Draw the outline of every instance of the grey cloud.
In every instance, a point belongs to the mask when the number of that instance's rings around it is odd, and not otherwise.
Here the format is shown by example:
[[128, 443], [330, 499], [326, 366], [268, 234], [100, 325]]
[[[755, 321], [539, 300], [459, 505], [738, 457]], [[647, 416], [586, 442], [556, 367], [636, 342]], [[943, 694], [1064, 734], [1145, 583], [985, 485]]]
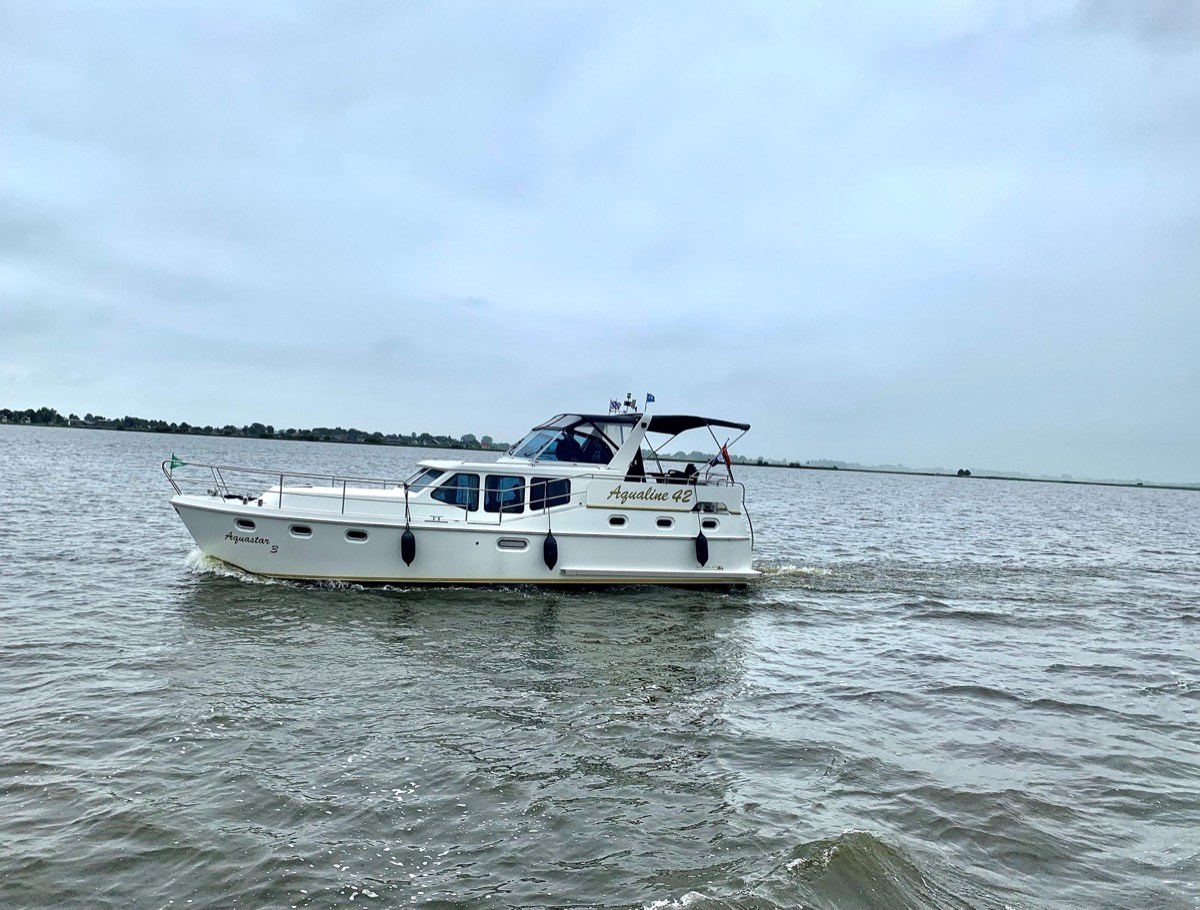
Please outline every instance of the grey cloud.
[[1190, 0], [1139, 0], [1131, 3], [1120, 0], [1082, 0], [1077, 9], [1078, 20], [1087, 26], [1124, 32], [1158, 48], [1181, 51], [1192, 49], [1200, 42], [1200, 6]]
[[143, 7], [0, 3], [0, 324], [37, 340], [4, 354], [7, 402], [224, 423], [335, 424], [514, 435], [545, 413], [603, 406], [612, 394], [655, 392], [659, 410], [702, 410], [752, 421], [751, 449], [805, 457], [932, 464], [959, 457], [1018, 469], [1085, 474], [1198, 475], [1197, 362], [1200, 213], [1200, 64], [1172, 42], [1195, 33], [1189, 5], [982, 1], [944, 6], [814, 4], [792, 7], [592, 4], [249, 7], [218, 3]]

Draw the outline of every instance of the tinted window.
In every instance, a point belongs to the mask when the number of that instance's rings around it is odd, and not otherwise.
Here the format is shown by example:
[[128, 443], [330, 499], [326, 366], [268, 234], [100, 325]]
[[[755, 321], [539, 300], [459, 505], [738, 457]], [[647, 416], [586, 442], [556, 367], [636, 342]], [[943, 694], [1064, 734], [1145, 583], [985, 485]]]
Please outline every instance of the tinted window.
[[517, 476], [504, 476], [488, 475], [485, 479], [485, 488], [484, 509], [488, 512], [522, 512], [524, 505], [524, 478]]
[[586, 438], [568, 430], [558, 435], [553, 445], [540, 456], [539, 460], [567, 462], [583, 462], [583, 448]]
[[471, 511], [478, 509], [479, 487], [479, 475], [467, 473], [458, 473], [453, 475], [440, 486], [431, 493], [433, 499]]
[[530, 510], [539, 511], [545, 508], [568, 504], [570, 500], [570, 481], [566, 479], [534, 478], [530, 485]]
[[544, 446], [558, 435], [552, 430], [540, 430], [532, 433], [511, 448], [508, 453], [514, 457], [529, 458], [534, 456]]
[[593, 431], [583, 445], [582, 454], [582, 461], [594, 464], [608, 464], [614, 453], [609, 444], [604, 439], [598, 431]]
[[444, 471], [433, 469], [425, 469], [408, 481], [409, 490], [414, 492], [424, 488], [443, 475]]

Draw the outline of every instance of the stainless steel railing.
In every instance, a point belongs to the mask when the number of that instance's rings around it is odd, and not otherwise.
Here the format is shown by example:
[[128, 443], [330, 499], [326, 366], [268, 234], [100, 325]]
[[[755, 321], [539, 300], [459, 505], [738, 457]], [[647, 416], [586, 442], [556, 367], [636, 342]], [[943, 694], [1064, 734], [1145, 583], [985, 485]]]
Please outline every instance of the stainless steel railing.
[[[211, 496], [228, 500], [237, 499], [245, 503], [273, 498], [281, 508], [287, 486], [315, 489], [329, 489], [340, 496], [340, 513], [345, 514], [347, 500], [365, 498], [354, 494], [361, 490], [396, 490], [405, 488], [405, 481], [401, 479], [314, 473], [184, 461], [173, 457], [162, 462], [161, 469], [177, 495], [191, 494]], [[502, 494], [520, 493], [519, 497], [501, 500], [499, 510], [482, 510], [497, 516], [496, 523], [503, 523], [505, 515], [548, 514], [549, 510], [564, 505], [576, 505], [587, 495], [581, 484], [591, 480], [625, 480], [610, 472], [589, 472], [568, 477], [529, 479], [527, 483], [502, 488]], [[697, 474], [687, 477], [650, 473], [648, 479], [666, 486], [700, 488], [739, 486], [744, 510], [745, 486], [739, 482], [726, 478]], [[564, 479], [570, 484], [566, 493], [550, 493], [549, 484]], [[470, 489], [476, 497], [489, 495], [485, 484]], [[185, 477], [175, 472], [183, 467], [195, 472]], [[535, 490], [542, 505], [537, 509], [532, 504]], [[505, 508], [517, 499], [520, 508]], [[496, 464], [497, 474], [503, 473], [504, 465]], [[464, 507], [453, 503], [446, 503], [459, 508]], [[465, 473], [486, 473], [469, 470]], [[560, 502], [564, 494], [568, 501]], [[701, 502], [697, 496], [697, 510]]]

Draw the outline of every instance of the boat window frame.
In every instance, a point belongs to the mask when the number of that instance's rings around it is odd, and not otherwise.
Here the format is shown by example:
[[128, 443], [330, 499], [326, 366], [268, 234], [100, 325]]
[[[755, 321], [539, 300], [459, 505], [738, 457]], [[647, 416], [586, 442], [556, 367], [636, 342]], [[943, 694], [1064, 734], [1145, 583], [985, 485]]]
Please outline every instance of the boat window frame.
[[[561, 433], [546, 427], [540, 427], [532, 430], [510, 448], [506, 454], [511, 457], [537, 459], [547, 447], [557, 441]], [[538, 439], [542, 440], [534, 447], [530, 448]]]
[[430, 486], [441, 477], [448, 472], [444, 469], [439, 469], [426, 467], [421, 469], [410, 478], [404, 482], [404, 486], [407, 487], [410, 493], [416, 493]]
[[[494, 514], [518, 514], [525, 511], [525, 493], [527, 480], [523, 475], [500, 474], [489, 474], [484, 476], [483, 503], [483, 512]], [[501, 481], [516, 481], [513, 485], [499, 486]], [[505, 500], [505, 494], [513, 494], [512, 498]]]
[[[529, 508], [531, 512], [539, 512], [545, 509], [570, 504], [572, 495], [570, 479], [535, 476], [529, 479]], [[565, 492], [562, 487], [558, 487], [559, 492], [554, 492], [557, 485], [565, 485]]]
[[[467, 512], [478, 511], [479, 505], [480, 481], [479, 473], [467, 471], [458, 471], [451, 474], [431, 491], [430, 496], [434, 501], [462, 509]], [[465, 486], [457, 483], [450, 483], [459, 477], [474, 478], [473, 485], [469, 484]], [[464, 490], [469, 493], [466, 504], [457, 501]], [[454, 501], [442, 497], [437, 494], [444, 491], [447, 496], [451, 495], [451, 488], [454, 492]]]
[[[506, 451], [505, 456], [544, 462], [608, 465], [620, 447], [597, 422], [579, 415], [560, 415], [534, 428]], [[582, 451], [591, 446], [608, 447], [603, 462], [595, 454], [589, 459], [580, 458], [565, 462], [559, 460], [556, 453], [557, 445], [568, 434], [575, 437]]]

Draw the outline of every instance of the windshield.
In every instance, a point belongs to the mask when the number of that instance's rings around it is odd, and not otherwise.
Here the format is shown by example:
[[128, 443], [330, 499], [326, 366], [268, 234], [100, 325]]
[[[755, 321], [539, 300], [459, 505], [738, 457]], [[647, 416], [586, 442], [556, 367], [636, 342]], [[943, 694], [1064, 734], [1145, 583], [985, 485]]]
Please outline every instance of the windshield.
[[561, 415], [537, 428], [511, 447], [506, 454], [511, 457], [533, 459], [545, 462], [554, 462], [596, 464], [608, 464], [617, 448], [600, 427], [575, 415]]
[[613, 454], [611, 447], [599, 432], [593, 429], [591, 433], [587, 433], [588, 424], [581, 424], [570, 430], [566, 430], [556, 435], [554, 443], [545, 449], [538, 458], [539, 461], [555, 461], [569, 463], [608, 464]]
[[559, 435], [555, 430], [542, 429], [533, 431], [523, 439], [511, 447], [506, 454], [510, 456], [521, 458], [534, 458], [540, 450]]

